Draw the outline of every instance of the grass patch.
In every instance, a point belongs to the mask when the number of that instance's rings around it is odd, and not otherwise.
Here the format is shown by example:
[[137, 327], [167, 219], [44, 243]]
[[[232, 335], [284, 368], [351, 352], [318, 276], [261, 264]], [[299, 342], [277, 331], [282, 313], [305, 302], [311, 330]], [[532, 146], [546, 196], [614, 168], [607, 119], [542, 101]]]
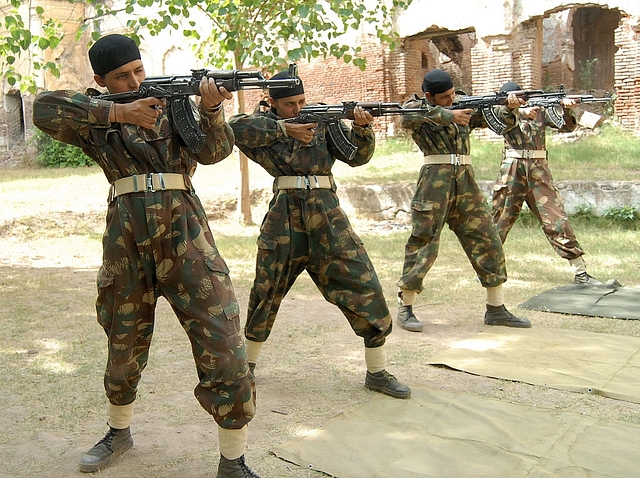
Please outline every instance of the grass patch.
[[[523, 213], [512, 229], [504, 246], [509, 276], [507, 298], [509, 304], [521, 303], [533, 295], [548, 289], [551, 284], [563, 284], [574, 280], [568, 261], [561, 259], [550, 246], [544, 234], [533, 216], [529, 213]], [[628, 286], [640, 286], [640, 281], [637, 272], [640, 268], [640, 248], [635, 237], [640, 226], [640, 220], [633, 221], [631, 226], [606, 218], [583, 215], [571, 218], [571, 223], [580, 244], [586, 253], [585, 257], [590, 274], [604, 281], [613, 278]], [[471, 291], [482, 303], [484, 292], [475, 279], [475, 274], [455, 235], [446, 228], [442, 234], [438, 259], [424, 281], [425, 292], [419, 295], [417, 303], [433, 301], [436, 293], [438, 303], [454, 303], [459, 300], [459, 291]], [[395, 309], [396, 282], [402, 273], [405, 243], [410, 234], [409, 229], [384, 235], [372, 234], [360, 234], [381, 282], [390, 308]], [[220, 251], [232, 270], [231, 275], [235, 285], [241, 289], [250, 288], [253, 281], [256, 249], [254, 237], [217, 236], [216, 240]], [[303, 294], [320, 294], [307, 274], [303, 272], [291, 291]]]
[[[563, 135], [549, 130], [547, 141], [551, 168], [556, 181], [575, 179], [588, 180], [627, 180], [640, 177], [640, 165], [637, 160], [640, 155], [640, 143], [633, 134], [605, 124], [596, 135], [587, 136], [575, 142], [557, 142]], [[332, 171], [340, 184], [387, 184], [399, 182], [415, 183], [423, 161], [423, 155], [409, 137], [399, 136], [378, 143], [374, 158], [366, 165], [352, 168], [339, 160]], [[5, 169], [0, 177], [0, 183], [38, 179], [37, 184], [29, 183], [30, 190], [40, 182], [45, 188], [50, 180], [72, 176], [86, 176], [103, 173], [97, 166], [77, 168], [45, 168]], [[477, 180], [496, 180], [502, 152], [502, 142], [481, 140], [471, 136], [471, 147], [475, 172]], [[216, 176], [236, 182], [238, 174], [237, 155], [233, 155], [215, 165]], [[250, 160], [249, 165], [251, 182], [267, 174]], [[266, 185], [271, 182], [267, 177]]]
[[46, 183], [59, 178], [65, 178], [75, 176], [84, 177], [98, 174], [102, 175], [102, 170], [96, 165], [89, 167], [67, 168], [36, 168], [32, 167], [24, 168], [8, 168], [2, 169], [2, 173], [0, 176], [0, 183], [7, 183], [15, 181], [37, 180], [41, 180]]
[[[559, 142], [562, 134], [549, 131], [547, 135], [547, 148], [549, 152], [550, 164], [555, 180], [627, 180], [640, 177], [640, 166], [637, 159], [640, 155], [640, 142], [633, 134], [612, 126], [606, 125], [595, 135], [587, 136], [575, 142]], [[341, 184], [384, 184], [396, 182], [415, 182], [420, 168], [423, 163], [423, 156], [413, 141], [409, 138], [398, 137], [380, 143], [372, 160], [365, 166], [352, 168], [339, 161], [333, 169], [334, 173]], [[471, 147], [476, 180], [495, 180], [499, 169], [503, 145], [501, 141], [495, 142], [478, 139], [472, 136]]]

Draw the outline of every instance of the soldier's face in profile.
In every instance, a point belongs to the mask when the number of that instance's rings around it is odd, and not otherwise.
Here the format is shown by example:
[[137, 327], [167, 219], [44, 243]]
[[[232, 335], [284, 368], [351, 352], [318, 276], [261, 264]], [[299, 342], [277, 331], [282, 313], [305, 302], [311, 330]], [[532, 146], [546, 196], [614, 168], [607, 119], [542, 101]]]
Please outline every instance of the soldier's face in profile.
[[142, 81], [147, 77], [141, 60], [134, 60], [116, 69], [111, 71], [104, 76], [94, 75], [94, 79], [99, 86], [106, 87], [111, 94], [116, 93], [123, 93], [138, 90]]
[[434, 94], [428, 93], [430, 92], [425, 93], [426, 98], [434, 104], [438, 106], [446, 107], [452, 105], [454, 101], [456, 95], [455, 88], [452, 87], [451, 89], [441, 93]]
[[306, 98], [304, 94], [277, 99], [269, 98], [271, 106], [276, 109], [278, 115], [284, 119], [293, 118], [297, 116], [302, 108], [306, 105]]

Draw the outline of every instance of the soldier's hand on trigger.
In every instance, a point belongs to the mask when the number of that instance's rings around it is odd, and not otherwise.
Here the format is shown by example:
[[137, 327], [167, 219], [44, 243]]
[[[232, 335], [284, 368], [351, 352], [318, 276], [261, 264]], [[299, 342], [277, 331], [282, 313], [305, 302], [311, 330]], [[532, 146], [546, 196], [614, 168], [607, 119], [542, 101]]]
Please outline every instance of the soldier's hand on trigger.
[[166, 107], [166, 100], [152, 97], [140, 99], [130, 103], [114, 103], [110, 112], [110, 119], [115, 122], [132, 124], [141, 126], [148, 129], [154, 128], [158, 117], [162, 112], [162, 108]]
[[535, 119], [541, 109], [538, 105], [533, 107], [525, 108], [520, 109], [520, 116], [525, 118], [526, 119], [531, 120]]
[[453, 118], [452, 122], [459, 125], [463, 126], [467, 126], [469, 123], [473, 113], [474, 113], [474, 109], [470, 108], [465, 109], [452, 110]]
[[316, 129], [318, 125], [317, 123], [285, 123], [286, 131], [288, 136], [293, 138], [299, 141], [304, 144], [309, 144], [315, 134]]
[[213, 78], [207, 78], [206, 76], [201, 79], [199, 88], [201, 97], [201, 104], [205, 109], [209, 109], [217, 107], [225, 100], [229, 100], [233, 98], [232, 93], [227, 91], [224, 87], [218, 88]]
[[525, 104], [527, 103], [525, 102], [527, 101], [513, 93], [509, 93], [507, 99], [507, 107], [511, 109], [519, 108]]
[[369, 126], [375, 120], [371, 113], [365, 110], [360, 106], [356, 105], [354, 109], [354, 124], [358, 126], [365, 127]]

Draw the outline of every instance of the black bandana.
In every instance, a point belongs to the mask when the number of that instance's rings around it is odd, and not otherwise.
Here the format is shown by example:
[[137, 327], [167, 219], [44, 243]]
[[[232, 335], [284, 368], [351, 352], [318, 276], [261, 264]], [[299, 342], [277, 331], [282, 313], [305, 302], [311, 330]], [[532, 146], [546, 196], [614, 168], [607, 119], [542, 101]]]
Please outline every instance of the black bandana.
[[[296, 76], [295, 78], [299, 79], [299, 84], [298, 84], [292, 88], [287, 87], [275, 88], [269, 88], [269, 94], [272, 99], [279, 99], [304, 94], [303, 82]], [[285, 79], [289, 78], [289, 71], [281, 71], [272, 77], [271, 79]]]
[[112, 34], [99, 38], [89, 50], [89, 56], [91, 64], [95, 74], [103, 77], [110, 72], [132, 61], [141, 59], [140, 51], [134, 40], [123, 35], [117, 34]]
[[453, 83], [449, 74], [444, 71], [435, 69], [429, 72], [424, 77], [422, 87], [423, 92], [427, 92], [433, 95], [445, 92], [453, 88]]
[[500, 91], [501, 93], [515, 91], [519, 91], [522, 89], [514, 82], [511, 81], [506, 83], [501, 87]]

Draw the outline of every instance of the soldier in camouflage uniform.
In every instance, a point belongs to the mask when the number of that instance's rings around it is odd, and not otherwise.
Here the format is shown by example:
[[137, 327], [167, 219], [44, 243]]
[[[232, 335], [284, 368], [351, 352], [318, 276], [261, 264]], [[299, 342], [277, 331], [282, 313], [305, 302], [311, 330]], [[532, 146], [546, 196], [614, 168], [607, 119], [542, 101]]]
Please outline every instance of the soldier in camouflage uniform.
[[[340, 123], [346, 136], [358, 149], [351, 160], [338, 149], [328, 136], [325, 124], [301, 124], [284, 120], [295, 118], [306, 103], [303, 84], [295, 88], [270, 89], [269, 111], [237, 115], [229, 119], [239, 149], [274, 177], [274, 195], [262, 224], [259, 237], [255, 279], [250, 294], [245, 332], [248, 359], [253, 371], [262, 347], [271, 332], [281, 302], [300, 274], [306, 270], [327, 301], [338, 306], [346, 317], [355, 333], [364, 339], [366, 371], [365, 386], [397, 398], [409, 398], [411, 390], [386, 371], [385, 338], [391, 332], [392, 322], [379, 280], [362, 242], [353, 230], [345, 213], [339, 205], [331, 169], [337, 159], [355, 167], [367, 163], [374, 153], [375, 137], [371, 127], [373, 117], [357, 106], [352, 127]], [[286, 72], [281, 72], [273, 78], [286, 78]]]
[[[197, 154], [187, 149], [175, 129], [163, 99], [145, 98], [123, 105], [71, 91], [53, 91], [39, 94], [34, 102], [33, 122], [40, 129], [56, 139], [79, 147], [102, 168], [111, 186], [103, 245], [103, 262], [97, 277], [98, 295], [96, 306], [99, 324], [104, 328], [108, 339], [108, 356], [104, 381], [108, 404], [108, 432], [80, 461], [80, 472], [95, 472], [132, 447], [130, 428], [139, 380], [147, 362], [154, 325], [155, 307], [159, 296], [164, 296], [173, 308], [191, 343], [199, 380], [194, 392], [200, 404], [217, 421], [221, 457], [217, 477], [222, 478], [257, 477], [244, 462], [248, 422], [253, 418], [255, 407], [255, 386], [248, 367], [239, 317], [239, 308], [225, 262], [218, 252], [203, 208], [191, 185], [191, 178], [198, 164], [215, 164], [231, 154], [234, 134], [224, 120], [222, 102], [233, 96], [206, 78], [200, 83], [199, 124], [206, 137], [205, 147]], [[146, 76], [135, 41], [123, 35], [108, 35], [98, 40], [88, 52], [97, 83], [112, 93], [136, 91]]]
[[[493, 199], [493, 218], [503, 243], [519, 215], [525, 202], [540, 224], [547, 239], [558, 255], [568, 260], [574, 271], [574, 282], [591, 285], [598, 285], [602, 283], [588, 274], [583, 256], [584, 252], [579, 245], [564, 208], [562, 199], [552, 177], [548, 164], [545, 133], [547, 126], [557, 128], [556, 124], [552, 121], [547, 110], [539, 107], [521, 108], [519, 122], [515, 127], [504, 133], [505, 145], [499, 176], [494, 188]], [[561, 104], [564, 124], [558, 131], [569, 132], [575, 130], [577, 123], [573, 109], [577, 102], [566, 97]], [[500, 89], [504, 92], [521, 90], [515, 82], [507, 82]]]
[[[471, 109], [446, 109], [454, 103], [455, 91], [450, 75], [441, 70], [432, 70], [425, 75], [422, 87], [426, 97], [420, 98], [415, 95], [404, 104], [405, 108], [422, 108], [425, 112], [403, 115], [402, 127], [411, 131], [413, 139], [425, 156], [425, 163], [421, 169], [412, 203], [412, 233], [406, 245], [403, 273], [397, 283], [399, 300], [398, 325], [410, 331], [419, 332], [424, 328], [413, 312], [412, 307], [416, 294], [421, 292], [423, 279], [437, 258], [440, 235], [445, 224], [456, 234], [487, 294], [484, 324], [518, 327], [530, 327], [530, 321], [514, 316], [505, 307], [502, 286], [507, 277], [502, 245], [483, 194], [476, 183], [471, 163], [469, 135], [472, 129], [487, 126], [482, 113]], [[516, 118], [512, 110], [522, 103], [515, 95], [509, 95], [508, 106], [496, 106], [496, 114], [508, 128], [515, 126]]]

